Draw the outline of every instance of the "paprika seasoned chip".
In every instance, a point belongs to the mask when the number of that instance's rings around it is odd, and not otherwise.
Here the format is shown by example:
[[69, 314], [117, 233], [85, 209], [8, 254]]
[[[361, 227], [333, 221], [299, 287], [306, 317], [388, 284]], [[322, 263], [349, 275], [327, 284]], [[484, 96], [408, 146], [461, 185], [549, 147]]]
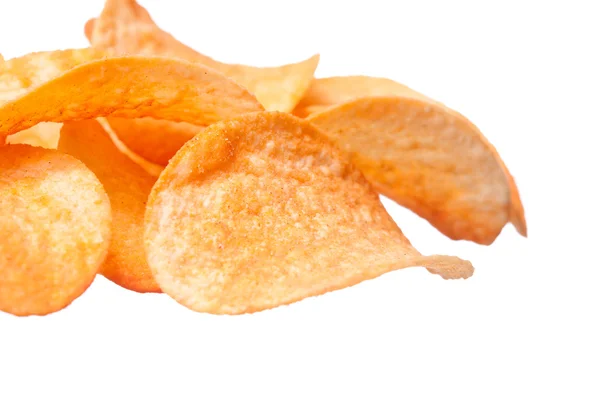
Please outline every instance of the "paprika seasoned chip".
[[219, 314], [237, 314], [267, 309], [356, 284], [394, 270], [412, 266], [423, 266], [445, 278], [468, 278], [474, 270], [469, 262], [450, 256], [424, 256], [413, 248], [381, 204], [379, 198], [360, 172], [310, 123], [284, 113], [262, 111], [211, 125], [184, 145], [162, 172], [149, 197], [145, 219], [145, 247], [149, 265], [161, 289], [180, 303], [194, 310]]
[[72, 155], [84, 163], [98, 178], [103, 185], [110, 199], [112, 207], [112, 238], [107, 258], [100, 269], [101, 274], [124, 288], [139, 292], [161, 292], [147, 264], [143, 246], [143, 222], [146, 203], [151, 189], [156, 180], [118, 150], [100, 124], [94, 120], [66, 122], [62, 128], [58, 147], [59, 151]]
[[511, 222], [523, 236], [527, 231], [523, 207], [514, 180], [495, 149], [468, 119], [438, 103], [424, 100], [418, 96], [364, 98], [348, 102], [309, 116], [308, 120], [321, 129], [341, 149], [350, 155], [352, 160], [379, 192], [417, 213], [450, 238], [470, 240], [482, 244], [491, 244], [507, 222]]
[[91, 171], [75, 158], [57, 151], [24, 145], [8, 145], [0, 148], [0, 310], [19, 316], [48, 314], [62, 309], [82, 294], [92, 282], [107, 253], [110, 237], [111, 212], [109, 200], [101, 184]]
[[340, 76], [326, 78], [314, 79], [309, 89], [293, 111], [293, 114], [301, 117], [305, 117], [311, 114], [322, 111], [328, 107], [333, 106], [363, 97], [384, 96], [406, 96], [423, 100], [438, 103], [422, 94], [404, 85], [389, 79], [376, 77], [364, 76]]
[[318, 54], [302, 62], [276, 67], [261, 68], [237, 64], [222, 63], [199, 53], [185, 45], [157, 26], [146, 9], [133, 0], [107, 0], [100, 16], [86, 24], [85, 30], [91, 32], [90, 41], [93, 47], [111, 52], [115, 55], [136, 54], [176, 57], [206, 65], [226, 75], [253, 93], [266, 110], [291, 112], [310, 86], [319, 61]]
[[27, 91], [19, 97], [0, 106], [0, 135], [9, 135], [43, 122], [60, 122], [108, 116], [132, 118], [147, 117], [194, 123], [201, 125], [232, 117], [243, 113], [262, 110], [261, 106], [249, 92], [226, 77], [202, 65], [179, 60], [160, 57], [126, 56], [93, 61], [74, 67], [65, 73]]

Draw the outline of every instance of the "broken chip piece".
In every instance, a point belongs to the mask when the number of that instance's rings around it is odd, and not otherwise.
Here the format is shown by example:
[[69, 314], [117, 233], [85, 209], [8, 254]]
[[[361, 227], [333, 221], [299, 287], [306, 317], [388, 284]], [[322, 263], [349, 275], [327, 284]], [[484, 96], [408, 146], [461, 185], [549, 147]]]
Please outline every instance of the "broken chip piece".
[[66, 122], [61, 131], [58, 150], [73, 156], [83, 162], [98, 178], [103, 185], [109, 197], [112, 207], [112, 238], [107, 258], [100, 269], [101, 274], [121, 286], [137, 292], [161, 292], [147, 264], [143, 244], [143, 221], [147, 198], [156, 179], [150, 175], [118, 150], [100, 124], [94, 120], [74, 122]]
[[84, 164], [72, 157], [57, 151], [24, 145], [8, 145], [0, 148], [0, 310], [19, 316], [44, 315], [63, 309], [83, 293], [92, 282], [107, 253], [110, 239], [111, 211], [109, 199], [101, 184], [96, 177]]
[[60, 134], [60, 130], [63, 124], [51, 122], [42, 122], [32, 127], [19, 132], [8, 137], [6, 141], [10, 144], [27, 144], [33, 146], [51, 149], [56, 149]]
[[162, 172], [149, 197], [145, 219], [145, 246], [148, 262], [161, 289], [177, 301], [193, 310], [218, 314], [237, 314], [267, 309], [356, 284], [394, 270], [412, 266], [423, 266], [445, 278], [468, 278], [474, 270], [468, 261], [446, 256], [424, 256], [414, 249], [381, 204], [377, 194], [363, 176], [312, 124], [287, 114], [275, 112], [250, 114], [211, 125], [184, 145]]
[[341, 149], [346, 152], [379, 192], [417, 213], [450, 238], [470, 240], [482, 244], [491, 244], [507, 222], [511, 221], [523, 236], [527, 231], [523, 208], [514, 180], [494, 148], [471, 122], [461, 115], [435, 102], [426, 101], [419, 97], [384, 97], [362, 98], [328, 108], [309, 116], [308, 120], [318, 127]]

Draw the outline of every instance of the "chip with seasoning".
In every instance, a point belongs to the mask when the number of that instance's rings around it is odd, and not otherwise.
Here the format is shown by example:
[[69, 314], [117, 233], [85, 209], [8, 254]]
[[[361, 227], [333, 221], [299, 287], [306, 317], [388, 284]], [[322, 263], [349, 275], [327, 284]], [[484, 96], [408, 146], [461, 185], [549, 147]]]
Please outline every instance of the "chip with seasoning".
[[146, 262], [143, 246], [143, 221], [147, 198], [156, 179], [120, 152], [99, 123], [94, 120], [66, 122], [61, 131], [58, 150], [73, 156], [83, 162], [98, 178], [103, 185], [109, 197], [112, 207], [112, 238], [107, 258], [100, 270], [101, 274], [123, 287], [138, 292], [161, 292]]
[[424, 256], [414, 249], [384, 208], [377, 194], [359, 171], [312, 124], [287, 114], [275, 112], [250, 114], [211, 125], [184, 145], [161, 174], [150, 195], [145, 218], [145, 246], [148, 262], [161, 289], [177, 301], [193, 310], [218, 314], [237, 314], [264, 310], [356, 284], [394, 270], [412, 266], [423, 266], [445, 278], [468, 278], [474, 271], [469, 262], [451, 256]]
[[9, 135], [43, 122], [61, 122], [111, 116], [132, 118], [151, 117], [198, 124], [208, 124], [249, 112], [259, 111], [263, 108], [248, 91], [223, 75], [202, 65], [165, 57], [125, 56], [92, 61], [79, 65], [40, 84], [26, 89], [17, 97], [0, 104], [0, 136]]
[[346, 152], [379, 192], [417, 213], [450, 238], [470, 240], [482, 244], [491, 244], [507, 222], [511, 222], [523, 236], [527, 231], [523, 207], [514, 180], [495, 149], [472, 123], [462, 115], [436, 102], [428, 101], [418, 96], [362, 97], [327, 109], [309, 116], [308, 120], [321, 129], [336, 146]]
[[72, 157], [54, 150], [24, 145], [7, 145], [0, 148], [0, 310], [19, 316], [44, 315], [58, 311], [66, 307], [83, 293], [94, 279], [107, 254], [110, 239], [111, 211], [109, 199], [101, 184], [96, 177], [84, 164]]

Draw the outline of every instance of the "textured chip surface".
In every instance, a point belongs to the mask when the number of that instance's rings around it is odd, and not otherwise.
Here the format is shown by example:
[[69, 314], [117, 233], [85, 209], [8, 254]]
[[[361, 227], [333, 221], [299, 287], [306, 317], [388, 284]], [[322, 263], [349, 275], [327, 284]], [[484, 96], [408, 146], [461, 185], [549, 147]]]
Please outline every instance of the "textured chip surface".
[[109, 200], [101, 184], [91, 171], [75, 158], [57, 151], [24, 145], [8, 145], [0, 148], [0, 310], [20, 316], [48, 314], [62, 309], [82, 294], [92, 282], [107, 253], [110, 239], [111, 210]]
[[438, 103], [427, 101], [419, 97], [386, 97], [362, 98], [338, 105], [309, 116], [308, 120], [321, 129], [341, 149], [346, 152], [379, 192], [417, 213], [450, 238], [470, 240], [482, 244], [491, 244], [507, 222], [511, 222], [523, 236], [527, 231], [523, 207], [514, 180], [495, 149], [485, 138], [475, 125], [458, 113]]
[[211, 125], [184, 145], [161, 174], [150, 195], [145, 218], [145, 246], [148, 262], [161, 289], [180, 303], [194, 310], [220, 314], [236, 314], [263, 310], [352, 285], [396, 269], [420, 265], [447, 278], [467, 278], [474, 272], [471, 264], [455, 257], [441, 256], [423, 256], [413, 248], [381, 204], [379, 198], [360, 172], [310, 123], [287, 114], [262, 111]]
[[152, 117], [201, 125], [232, 117], [243, 113], [262, 110], [262, 107], [248, 91], [221, 74], [202, 65], [165, 57], [125, 56], [94, 61], [77, 66], [58, 76], [25, 92], [18, 97], [0, 106], [0, 135], [8, 135], [33, 126], [40, 122], [60, 122], [110, 116], [127, 118]]
[[143, 224], [146, 202], [151, 189], [156, 179], [150, 175], [118, 150], [100, 124], [94, 120], [66, 122], [61, 131], [58, 150], [71, 155], [83, 162], [98, 178], [103, 185], [109, 197], [112, 208], [112, 239], [107, 258], [100, 269], [101, 274], [124, 288], [139, 292], [161, 292], [147, 264], [143, 244]]

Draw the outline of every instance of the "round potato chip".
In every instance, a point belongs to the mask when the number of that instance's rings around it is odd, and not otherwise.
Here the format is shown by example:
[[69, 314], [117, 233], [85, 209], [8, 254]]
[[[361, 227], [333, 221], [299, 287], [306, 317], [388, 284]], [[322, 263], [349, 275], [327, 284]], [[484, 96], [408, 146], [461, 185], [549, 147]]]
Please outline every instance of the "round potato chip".
[[467, 278], [474, 272], [470, 262], [447, 256], [423, 256], [413, 248], [381, 204], [379, 198], [360, 172], [311, 124], [291, 115], [275, 112], [250, 114], [211, 125], [184, 145], [166, 167], [153, 188], [147, 204], [144, 237], [148, 263], [161, 290], [192, 310], [221, 314], [237, 314], [263, 310], [349, 286], [396, 269], [420, 265], [446, 278]]
[[384, 96], [405, 96], [417, 98], [437, 103], [433, 100], [422, 94], [404, 85], [389, 79], [376, 77], [364, 76], [342, 76], [340, 77], [334, 77], [314, 79], [309, 89], [293, 111], [293, 114], [301, 117], [305, 117], [311, 114], [322, 111], [329, 107], [333, 106], [363, 97]]
[[309, 87], [319, 62], [319, 55], [315, 55], [301, 62], [275, 67], [262, 68], [237, 64], [222, 63], [200, 53], [185, 45], [157, 26], [146, 9], [133, 0], [107, 0], [100, 16], [95, 20], [86, 22], [85, 30], [89, 32], [90, 42], [94, 48], [110, 51], [115, 55], [136, 54], [176, 57], [190, 61], [204, 64], [226, 75], [253, 93], [266, 110], [290, 112], [295, 107]]
[[48, 314], [63, 309], [83, 293], [92, 282], [107, 254], [110, 238], [111, 212], [109, 199], [101, 184], [95, 176], [84, 164], [72, 157], [53, 150], [23, 145], [8, 145], [0, 148], [0, 310], [19, 316]]
[[126, 56], [93, 61], [74, 67], [63, 74], [29, 90], [18, 98], [0, 105], [0, 134], [8, 135], [33, 126], [40, 122], [60, 122], [109, 116], [130, 118], [149, 117], [205, 125], [248, 112], [259, 111], [263, 108], [248, 91], [221, 74], [201, 65], [179, 60], [160, 57]]
[[110, 199], [112, 207], [112, 239], [107, 258], [100, 269], [101, 274], [122, 287], [139, 292], [161, 292], [147, 264], [143, 244], [143, 222], [146, 203], [151, 189], [156, 180], [118, 150], [100, 124], [94, 120], [66, 122], [61, 131], [58, 149], [79, 159], [95, 174], [103, 185]]
[[526, 225], [523, 208], [514, 180], [495, 149], [472, 123], [463, 116], [437, 103], [424, 100], [419, 97], [396, 97], [364, 98], [348, 102], [309, 116], [308, 120], [318, 127], [341, 149], [347, 153], [379, 192], [417, 213], [450, 238], [470, 240], [482, 244], [491, 244], [507, 222], [511, 221], [522, 235], [526, 235]]

